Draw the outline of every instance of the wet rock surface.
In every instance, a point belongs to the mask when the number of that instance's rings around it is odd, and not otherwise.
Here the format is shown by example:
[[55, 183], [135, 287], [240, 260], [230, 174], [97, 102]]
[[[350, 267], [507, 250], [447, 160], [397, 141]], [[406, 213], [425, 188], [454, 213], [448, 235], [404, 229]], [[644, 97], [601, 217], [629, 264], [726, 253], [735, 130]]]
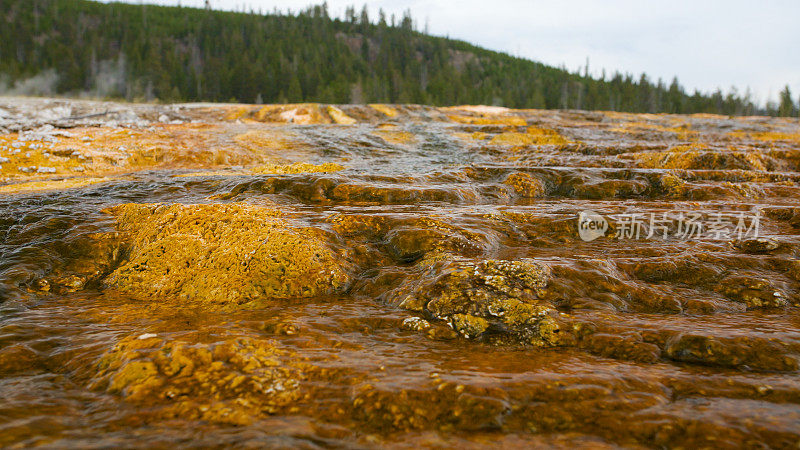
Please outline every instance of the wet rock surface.
[[473, 106], [442, 108], [413, 105], [137, 105], [45, 99], [1, 99], [0, 174], [0, 445], [70, 447], [213, 445], [277, 447], [579, 447], [796, 447], [800, 441], [800, 126], [797, 120], [750, 117], [643, 115], [601, 112], [515, 110]]

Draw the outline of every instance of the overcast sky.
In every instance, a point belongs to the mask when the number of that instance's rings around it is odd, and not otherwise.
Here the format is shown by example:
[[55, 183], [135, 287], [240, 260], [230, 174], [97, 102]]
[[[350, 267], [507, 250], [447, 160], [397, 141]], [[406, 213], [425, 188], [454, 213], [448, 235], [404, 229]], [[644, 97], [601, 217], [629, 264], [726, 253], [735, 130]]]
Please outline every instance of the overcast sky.
[[[422, 30], [427, 22], [430, 34], [460, 39], [488, 48], [574, 70], [585, 65], [588, 57], [590, 72], [598, 76], [603, 68], [608, 74], [617, 71], [638, 75], [645, 71], [652, 80], [663, 78], [667, 85], [675, 75], [686, 88], [709, 92], [719, 87], [727, 92], [734, 85], [742, 92], [749, 86], [758, 101], [775, 100], [783, 85], [790, 84], [795, 101], [800, 93], [800, 0], [768, 0], [759, 2], [750, 0], [660, 0], [564, 0], [560, 1], [514, 0], [379, 0], [357, 3], [353, 0], [327, 0], [332, 15], [342, 16], [347, 5], [367, 5], [374, 20], [380, 7], [399, 18], [408, 7]], [[306, 0], [211, 0], [212, 8], [221, 9], [270, 11], [274, 9], [298, 11], [318, 2]], [[188, 6], [202, 6], [205, 0], [148, 0], [144, 2]]]

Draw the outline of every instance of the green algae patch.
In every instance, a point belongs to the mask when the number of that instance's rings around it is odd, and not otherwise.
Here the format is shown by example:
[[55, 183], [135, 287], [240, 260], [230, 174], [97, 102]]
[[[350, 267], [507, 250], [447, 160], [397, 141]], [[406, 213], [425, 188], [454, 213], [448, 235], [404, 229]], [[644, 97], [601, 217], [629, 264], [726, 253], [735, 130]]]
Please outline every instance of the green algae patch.
[[276, 210], [243, 204], [208, 205], [122, 204], [106, 210], [117, 218], [117, 227], [130, 244], [129, 258], [106, 278], [106, 283], [122, 291], [155, 299], [168, 297], [214, 304], [239, 304], [261, 299], [309, 297], [331, 294], [342, 290], [350, 280], [342, 259], [328, 244], [324, 236], [317, 230], [294, 226]]

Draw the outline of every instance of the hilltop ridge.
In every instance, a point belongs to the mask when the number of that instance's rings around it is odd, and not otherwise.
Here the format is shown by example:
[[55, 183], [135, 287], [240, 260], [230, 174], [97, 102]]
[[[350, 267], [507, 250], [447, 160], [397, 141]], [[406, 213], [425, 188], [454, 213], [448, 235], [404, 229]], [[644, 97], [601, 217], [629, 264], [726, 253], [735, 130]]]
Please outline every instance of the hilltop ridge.
[[324, 5], [312, 7], [295, 15], [279, 13], [262, 14], [118, 3], [106, 4], [82, 0], [6, 0], [0, 6], [0, 93], [81, 96], [130, 100], [199, 101], [257, 103], [316, 102], [327, 103], [413, 103], [440, 106], [463, 104], [500, 105], [513, 108], [580, 109], [640, 112], [796, 115], [797, 109], [788, 90], [783, 106], [763, 110], [744, 95], [687, 93], [674, 78], [671, 83], [617, 73], [601, 79], [484, 49], [462, 41], [427, 35], [416, 30], [409, 11], [397, 23], [380, 12], [375, 20], [367, 9], [349, 8], [344, 19], [331, 17]]

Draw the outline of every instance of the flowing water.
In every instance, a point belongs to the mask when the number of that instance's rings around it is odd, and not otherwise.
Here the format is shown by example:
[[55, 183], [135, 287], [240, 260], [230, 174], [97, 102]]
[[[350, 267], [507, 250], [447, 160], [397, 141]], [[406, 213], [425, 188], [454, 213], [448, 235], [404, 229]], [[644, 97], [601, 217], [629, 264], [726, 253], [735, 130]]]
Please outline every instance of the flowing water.
[[[800, 124], [797, 120], [566, 112], [347, 106], [327, 111], [311, 105], [310, 124], [284, 123], [287, 115], [254, 107], [185, 107], [181, 123], [162, 123], [140, 111], [141, 124], [84, 124], [43, 142], [25, 131], [3, 134], [0, 148], [7, 185], [0, 204], [0, 446], [181, 446], [362, 447], [593, 446], [798, 448], [800, 442]], [[57, 168], [57, 178], [80, 176], [93, 181], [56, 189], [16, 183], [54, 180], [52, 175], [20, 175], [25, 164]]]

